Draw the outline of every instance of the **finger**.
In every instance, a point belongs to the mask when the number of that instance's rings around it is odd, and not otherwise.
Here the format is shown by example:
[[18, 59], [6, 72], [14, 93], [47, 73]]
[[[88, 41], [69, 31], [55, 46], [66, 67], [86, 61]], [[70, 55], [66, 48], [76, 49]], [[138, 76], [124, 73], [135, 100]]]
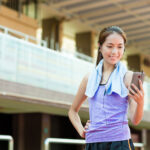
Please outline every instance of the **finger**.
[[84, 126], [89, 127], [90, 123], [88, 123]]
[[141, 91], [137, 88], [138, 87], [133, 84], [130, 85], [135, 89], [137, 93]]
[[91, 123], [86, 123], [87, 126], [91, 125], [89, 124]]
[[90, 124], [90, 120], [87, 120], [86, 125], [89, 125]]
[[134, 99], [134, 96], [133, 95], [129, 93], [128, 95], [130, 98]]
[[139, 94], [139, 96], [143, 98], [144, 97], [144, 93], [145, 92], [141, 91], [137, 94]]
[[139, 80], [140, 88], [140, 89], [144, 94], [143, 84], [141, 80]]
[[131, 94], [134, 95], [135, 95], [135, 91], [133, 90], [129, 87], [130, 88], [128, 88]]
[[128, 95], [130, 99], [132, 99], [138, 103], [138, 98], [134, 96], [131, 94]]
[[89, 132], [85, 129], [82, 131], [85, 133]]
[[[135, 93], [136, 93], [139, 98], [139, 95], [143, 97], [144, 93], [143, 89], [143, 85], [142, 85], [139, 86], [142, 86], [142, 90], [139, 90], [133, 83], [132, 86], [136, 91]], [[142, 83], [142, 82], [140, 79], [139, 82], [141, 82], [141, 85]], [[140, 89], [141, 89], [141, 88], [140, 87]]]
[[129, 87], [129, 89], [131, 93], [132, 94], [128, 93], [133, 96], [131, 97], [135, 99], [140, 97], [139, 96], [134, 90], [133, 90]]
[[88, 129], [88, 126], [83, 127], [86, 129]]
[[89, 125], [89, 123], [84, 126], [87, 128], [89, 128], [90, 123]]
[[89, 131], [85, 130], [84, 129], [84, 133], [87, 133]]

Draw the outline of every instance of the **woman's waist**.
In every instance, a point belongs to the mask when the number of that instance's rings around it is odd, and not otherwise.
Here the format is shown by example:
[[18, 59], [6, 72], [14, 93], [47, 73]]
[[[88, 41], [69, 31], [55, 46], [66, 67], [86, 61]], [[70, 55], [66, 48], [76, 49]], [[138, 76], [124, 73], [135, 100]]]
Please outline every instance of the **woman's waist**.
[[130, 131], [128, 124], [124, 123], [126, 124], [118, 125], [118, 124], [115, 126], [108, 126], [108, 125], [104, 127], [100, 127], [96, 129], [89, 129], [86, 134], [86, 141], [87, 143], [96, 142], [101, 142], [110, 141], [108, 140], [112, 141], [125, 140], [131, 138]]
[[88, 129], [87, 130], [87, 131], [102, 130], [104, 129], [105, 130], [109, 128], [113, 129], [114, 128], [118, 128], [116, 127], [120, 128], [121, 127], [126, 127], [124, 126], [128, 127], [128, 121], [123, 121], [113, 122], [106, 120], [107, 121], [99, 122], [91, 122]]
[[124, 113], [112, 114], [106, 113], [108, 114], [98, 115], [99, 114], [90, 115], [91, 124], [94, 125], [99, 125], [97, 126], [102, 125], [111, 124], [109, 125], [113, 124], [111, 125], [116, 124], [128, 123], [128, 119], [126, 114]]
[[130, 135], [130, 130], [127, 122], [119, 122], [117, 123], [110, 124], [104, 125], [105, 124], [101, 125], [98, 126], [97, 124], [96, 126], [90, 125], [88, 129], [87, 130], [86, 137], [86, 141], [90, 142], [93, 141], [98, 140], [100, 143], [100, 141], [104, 141], [109, 139], [116, 140], [117, 138], [121, 138], [119, 139], [122, 140], [126, 138], [128, 139]]

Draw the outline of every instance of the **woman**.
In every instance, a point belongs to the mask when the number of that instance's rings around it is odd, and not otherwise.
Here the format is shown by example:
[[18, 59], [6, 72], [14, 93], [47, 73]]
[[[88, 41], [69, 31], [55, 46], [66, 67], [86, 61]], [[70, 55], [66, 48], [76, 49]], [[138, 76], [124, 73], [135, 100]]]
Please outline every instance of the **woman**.
[[[95, 69], [91, 73], [86, 75], [83, 79], [80, 85], [77, 93], [68, 114], [71, 121], [73, 125], [81, 137], [86, 138], [86, 150], [134, 150], [133, 141], [132, 143], [130, 130], [128, 124], [127, 114], [128, 106], [129, 104], [130, 117], [131, 121], [134, 125], [138, 125], [142, 119], [143, 113], [144, 99], [144, 95], [143, 86], [141, 80], [139, 80], [140, 90], [133, 84], [130, 86], [132, 78], [133, 72], [126, 69], [126, 68], [120, 61], [123, 56], [125, 49], [126, 40], [126, 36], [123, 30], [116, 26], [111, 26], [102, 30], [99, 36], [99, 47], [97, 61], [97, 65]], [[82, 124], [78, 113], [80, 109], [81, 105], [86, 99], [88, 97], [89, 103], [90, 123], [89, 120], [84, 128]], [[133, 89], [135, 89], [135, 93]], [[130, 95], [129, 90], [131, 93]]]

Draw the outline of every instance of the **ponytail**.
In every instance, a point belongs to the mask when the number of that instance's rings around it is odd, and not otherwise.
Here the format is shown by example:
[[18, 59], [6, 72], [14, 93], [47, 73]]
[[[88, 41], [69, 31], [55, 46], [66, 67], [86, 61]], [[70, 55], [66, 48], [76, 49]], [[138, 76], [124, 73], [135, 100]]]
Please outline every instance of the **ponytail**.
[[102, 54], [100, 50], [100, 46], [99, 45], [97, 56], [96, 65], [96, 67], [103, 58]]

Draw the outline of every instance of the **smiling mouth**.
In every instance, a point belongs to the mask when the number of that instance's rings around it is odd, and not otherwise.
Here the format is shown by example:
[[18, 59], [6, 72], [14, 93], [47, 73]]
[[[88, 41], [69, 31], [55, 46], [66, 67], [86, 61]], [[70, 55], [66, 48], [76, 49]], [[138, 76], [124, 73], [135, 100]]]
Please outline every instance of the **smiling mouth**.
[[110, 56], [110, 58], [117, 58], [117, 56]]
[[116, 60], [117, 58], [117, 56], [110, 56], [111, 61], [112, 60]]

